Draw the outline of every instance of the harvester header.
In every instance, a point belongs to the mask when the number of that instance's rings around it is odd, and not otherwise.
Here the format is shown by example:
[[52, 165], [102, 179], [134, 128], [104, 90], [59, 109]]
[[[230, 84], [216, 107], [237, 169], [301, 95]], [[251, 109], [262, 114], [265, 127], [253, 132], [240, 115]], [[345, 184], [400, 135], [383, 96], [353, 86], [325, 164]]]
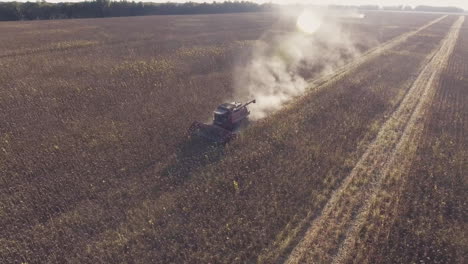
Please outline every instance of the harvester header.
[[235, 138], [240, 128], [248, 119], [250, 112], [247, 108], [247, 106], [253, 103], [257, 103], [255, 99], [243, 104], [238, 102], [224, 103], [219, 105], [214, 111], [212, 124], [205, 124], [197, 121], [193, 122], [189, 129], [189, 134], [192, 136], [198, 136], [209, 140], [216, 143], [226, 143]]

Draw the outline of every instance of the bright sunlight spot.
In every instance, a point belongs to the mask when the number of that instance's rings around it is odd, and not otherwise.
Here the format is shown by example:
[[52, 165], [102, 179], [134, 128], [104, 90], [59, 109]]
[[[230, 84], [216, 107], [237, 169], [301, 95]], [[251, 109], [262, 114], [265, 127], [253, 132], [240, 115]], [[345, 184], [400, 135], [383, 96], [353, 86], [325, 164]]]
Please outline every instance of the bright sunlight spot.
[[306, 33], [311, 34], [317, 31], [320, 27], [322, 23], [321, 18], [312, 12], [306, 10], [301, 13], [297, 20], [297, 26], [302, 32]]

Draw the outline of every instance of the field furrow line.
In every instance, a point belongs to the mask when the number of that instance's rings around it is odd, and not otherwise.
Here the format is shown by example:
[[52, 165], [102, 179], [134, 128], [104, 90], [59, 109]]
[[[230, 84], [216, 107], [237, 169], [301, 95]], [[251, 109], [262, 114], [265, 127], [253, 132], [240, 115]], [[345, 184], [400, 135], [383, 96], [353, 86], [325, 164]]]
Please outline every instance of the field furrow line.
[[334, 193], [324, 208], [321, 215], [314, 220], [304, 237], [293, 250], [286, 263], [305, 263], [309, 262], [340, 263], [345, 259], [360, 226], [364, 221], [366, 214], [373, 198], [383, 180], [393, 167], [402, 165], [397, 162], [410, 162], [404, 150], [419, 139], [425, 110], [430, 103], [435, 92], [433, 84], [440, 74], [454, 48], [464, 17], [460, 17], [452, 26], [447, 36], [443, 39], [439, 48], [428, 56], [428, 62], [419, 75], [397, 109], [381, 128], [376, 138], [370, 145], [349, 175]]
[[429, 27], [435, 24], [449, 16], [447, 15], [436, 18], [419, 28], [415, 30], [408, 32], [402, 34], [376, 47], [370, 49], [357, 58], [353, 60], [349, 63], [339, 68], [335, 71], [329, 74], [324, 75], [314, 79], [309, 80], [310, 88], [313, 89], [319, 89], [324, 86], [324, 84], [335, 81], [343, 77], [351, 72], [358, 67], [362, 65], [366, 62], [372, 59], [378, 57], [382, 53], [391, 49], [404, 42], [409, 38], [415, 35]]

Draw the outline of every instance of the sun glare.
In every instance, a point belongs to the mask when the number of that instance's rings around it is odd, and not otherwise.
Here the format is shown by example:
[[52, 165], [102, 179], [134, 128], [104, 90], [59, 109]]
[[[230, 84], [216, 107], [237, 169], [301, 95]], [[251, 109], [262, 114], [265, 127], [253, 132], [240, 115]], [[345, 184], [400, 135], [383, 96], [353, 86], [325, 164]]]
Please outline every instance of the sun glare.
[[315, 32], [320, 28], [321, 24], [321, 20], [317, 15], [310, 11], [305, 10], [301, 14], [297, 20], [297, 27], [303, 32], [309, 34], [311, 34]]

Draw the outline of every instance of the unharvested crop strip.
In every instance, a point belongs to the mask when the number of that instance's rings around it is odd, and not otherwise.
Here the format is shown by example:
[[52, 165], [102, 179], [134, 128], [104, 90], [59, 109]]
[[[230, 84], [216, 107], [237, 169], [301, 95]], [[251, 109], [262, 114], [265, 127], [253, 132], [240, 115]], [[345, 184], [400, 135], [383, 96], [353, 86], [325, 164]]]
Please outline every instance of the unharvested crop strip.
[[348, 177], [344, 181], [342, 185], [336, 190], [318, 218], [314, 221], [302, 240], [293, 251], [286, 263], [303, 263], [308, 261], [307, 257], [312, 248], [322, 246], [333, 233], [333, 228], [338, 226], [344, 232], [338, 235], [346, 235], [334, 258], [326, 261], [333, 260], [334, 263], [341, 263], [346, 257], [368, 213], [370, 206], [378, 191], [381, 183], [389, 174], [392, 169], [400, 165], [397, 163], [411, 158], [404, 155], [407, 147], [417, 141], [422, 130], [424, 114], [434, 95], [434, 82], [440, 75], [443, 66], [447, 63], [448, 59], [454, 48], [464, 17], [460, 17], [452, 26], [450, 31], [442, 42], [440, 48], [429, 56], [430, 60], [421, 72], [398, 108], [382, 127], [373, 143], [368, 148]]

